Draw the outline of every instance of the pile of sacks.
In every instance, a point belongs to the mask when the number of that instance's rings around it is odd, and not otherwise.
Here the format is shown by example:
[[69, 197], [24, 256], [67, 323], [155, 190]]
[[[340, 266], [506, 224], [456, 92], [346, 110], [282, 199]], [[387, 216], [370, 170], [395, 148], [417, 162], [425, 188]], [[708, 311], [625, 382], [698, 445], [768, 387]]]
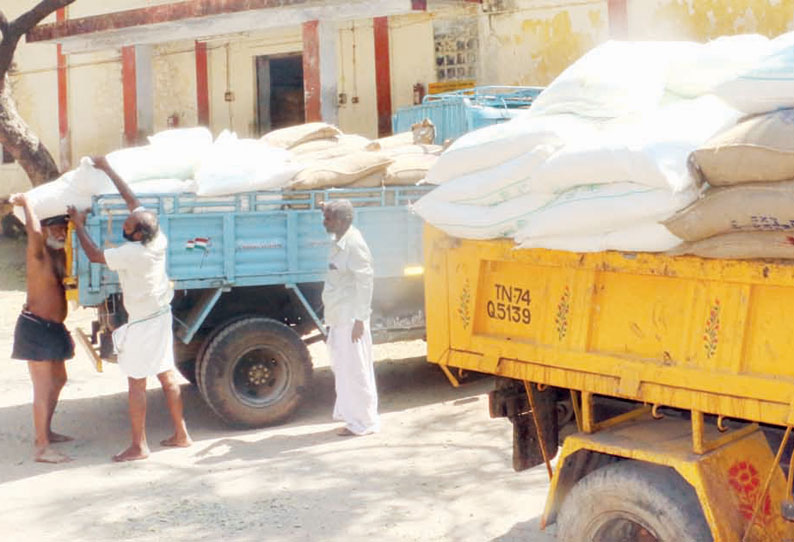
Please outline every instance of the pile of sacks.
[[675, 235], [686, 241], [675, 249], [676, 253], [718, 258], [794, 258], [794, 109], [782, 109], [774, 112], [751, 117], [716, 136], [692, 154], [692, 162], [708, 184], [700, 200], [665, 221], [664, 225]]
[[521, 248], [545, 248], [585, 252], [607, 250], [662, 252], [682, 247], [683, 233], [671, 225], [680, 212], [709, 195], [705, 181], [713, 182], [697, 158], [719, 137], [735, 129], [742, 118], [794, 106], [794, 32], [772, 40], [756, 35], [727, 37], [704, 44], [685, 42], [609, 42], [592, 50], [562, 73], [535, 101], [530, 111], [511, 121], [464, 135], [449, 147], [429, 171], [426, 182], [440, 185], [415, 205], [415, 210], [428, 222], [454, 236], [474, 239], [513, 238]]
[[[373, 141], [357, 135], [345, 135], [336, 127], [323, 123], [309, 123], [273, 131], [258, 139], [245, 139], [225, 130], [213, 141], [212, 134], [205, 128], [172, 129], [150, 136], [147, 145], [118, 150], [107, 154], [108, 162], [138, 195], [192, 193], [200, 197], [215, 197], [260, 190], [291, 190], [351, 187], [374, 187], [415, 184], [424, 177], [441, 152], [441, 147], [431, 144], [435, 135], [432, 123], [419, 123], [412, 131]], [[29, 190], [28, 197], [39, 219], [65, 214], [67, 205], [88, 209], [93, 196], [118, 193], [105, 173], [95, 168], [90, 158], [84, 156], [77, 167], [53, 181]], [[15, 208], [14, 212], [20, 220], [25, 221], [21, 209]]]

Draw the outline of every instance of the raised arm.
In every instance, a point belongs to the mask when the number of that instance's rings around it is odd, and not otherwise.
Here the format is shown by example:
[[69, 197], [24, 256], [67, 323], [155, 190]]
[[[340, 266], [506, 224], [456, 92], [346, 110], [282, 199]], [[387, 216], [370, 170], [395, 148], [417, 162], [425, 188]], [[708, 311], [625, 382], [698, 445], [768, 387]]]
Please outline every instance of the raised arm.
[[25, 194], [19, 193], [11, 196], [10, 201], [13, 205], [22, 207], [25, 215], [25, 224], [27, 235], [27, 249], [29, 254], [39, 257], [43, 256], [44, 246], [44, 238], [40, 222], [32, 208]]
[[106, 264], [106, 260], [103, 251], [97, 247], [86, 231], [85, 226], [86, 213], [77, 211], [75, 207], [70, 205], [67, 209], [70, 219], [73, 225], [79, 241], [90, 262], [97, 263]]
[[114, 184], [127, 205], [130, 211], [132, 211], [141, 206], [141, 203], [125, 181], [112, 169], [105, 156], [91, 157], [95, 167], [106, 173]]

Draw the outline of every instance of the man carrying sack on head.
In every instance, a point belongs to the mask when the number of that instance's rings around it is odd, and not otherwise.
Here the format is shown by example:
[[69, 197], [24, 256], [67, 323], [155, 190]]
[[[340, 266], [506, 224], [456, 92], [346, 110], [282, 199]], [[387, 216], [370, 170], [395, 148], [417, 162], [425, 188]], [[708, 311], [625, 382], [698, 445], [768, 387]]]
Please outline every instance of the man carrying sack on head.
[[71, 438], [51, 431], [51, 423], [60, 393], [67, 380], [65, 361], [74, 357], [74, 342], [63, 323], [67, 315], [67, 306], [63, 284], [65, 265], [64, 246], [67, 228], [67, 216], [52, 217], [39, 221], [24, 194], [14, 194], [10, 200], [12, 204], [23, 208], [27, 235], [26, 268], [27, 295], [25, 304], [15, 327], [12, 358], [26, 361], [33, 385], [33, 413], [35, 433], [35, 447], [34, 460], [38, 462], [59, 463], [70, 461], [69, 457], [53, 449], [51, 444], [72, 440]]

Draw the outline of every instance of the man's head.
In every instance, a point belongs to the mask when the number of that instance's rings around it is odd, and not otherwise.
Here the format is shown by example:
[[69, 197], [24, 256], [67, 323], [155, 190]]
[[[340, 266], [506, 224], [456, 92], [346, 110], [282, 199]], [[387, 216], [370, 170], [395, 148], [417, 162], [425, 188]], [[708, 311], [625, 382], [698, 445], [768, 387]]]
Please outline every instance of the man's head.
[[144, 245], [148, 244], [154, 237], [157, 233], [159, 227], [157, 218], [155, 214], [149, 211], [136, 209], [128, 217], [123, 224], [123, 235], [126, 240], [134, 242], [140, 242]]
[[64, 249], [67, 233], [68, 215], [60, 215], [41, 220], [40, 222], [45, 243], [51, 250], [60, 250]]
[[353, 220], [353, 207], [350, 201], [346, 199], [327, 201], [323, 207], [323, 213], [324, 217], [323, 224], [327, 232], [335, 235], [337, 239], [341, 238], [351, 225]]

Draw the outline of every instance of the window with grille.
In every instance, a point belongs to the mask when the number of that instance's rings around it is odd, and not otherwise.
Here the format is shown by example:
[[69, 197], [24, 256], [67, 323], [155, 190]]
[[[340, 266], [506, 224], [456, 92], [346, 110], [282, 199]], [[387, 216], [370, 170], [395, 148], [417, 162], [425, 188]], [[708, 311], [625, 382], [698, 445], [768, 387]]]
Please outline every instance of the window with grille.
[[437, 82], [476, 79], [477, 74], [478, 54], [479, 41], [477, 19], [459, 19], [461, 20], [434, 21], [434, 36]]

